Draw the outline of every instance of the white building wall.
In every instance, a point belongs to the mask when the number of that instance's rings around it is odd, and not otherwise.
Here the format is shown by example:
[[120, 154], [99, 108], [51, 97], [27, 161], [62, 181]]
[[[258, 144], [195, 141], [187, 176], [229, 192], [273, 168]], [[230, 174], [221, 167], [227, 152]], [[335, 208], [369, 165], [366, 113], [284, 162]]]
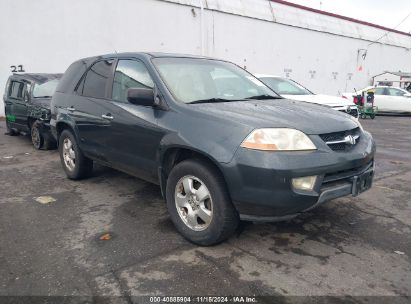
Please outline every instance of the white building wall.
[[[387, 35], [377, 43], [368, 45], [385, 34], [383, 30], [278, 4], [267, 0], [208, 0], [204, 3], [204, 53], [209, 56], [221, 58], [235, 62], [253, 72], [289, 76], [316, 92], [337, 95], [341, 92], [370, 85], [372, 76], [387, 70], [411, 71], [411, 37], [393, 33]], [[4, 85], [11, 72], [10, 66], [23, 65], [25, 72], [64, 72], [69, 64], [79, 58], [107, 53], [130, 51], [157, 51], [201, 54], [201, 29], [199, 0], [35, 0], [1, 0], [0, 5], [0, 90], [4, 91]], [[368, 49], [365, 61], [358, 55], [358, 49]], [[4, 115], [4, 107], [0, 101], [0, 115]], [[358, 72], [359, 64], [364, 68]]]

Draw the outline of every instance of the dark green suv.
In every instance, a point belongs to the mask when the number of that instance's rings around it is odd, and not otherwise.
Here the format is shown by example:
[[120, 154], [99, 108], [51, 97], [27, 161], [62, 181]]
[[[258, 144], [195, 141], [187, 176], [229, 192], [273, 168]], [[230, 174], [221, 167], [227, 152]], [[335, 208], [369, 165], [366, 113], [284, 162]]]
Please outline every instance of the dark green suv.
[[62, 74], [13, 74], [7, 81], [4, 97], [7, 131], [7, 135], [30, 134], [33, 144], [36, 149], [49, 149], [55, 146], [55, 141], [50, 132], [49, 122], [50, 120], [50, 104], [51, 98]]
[[229, 237], [235, 230], [240, 219], [270, 221], [286, 220], [312, 209], [329, 200], [346, 195], [357, 195], [371, 187], [374, 171], [375, 145], [371, 135], [363, 129], [355, 118], [327, 107], [282, 98], [255, 77], [234, 64], [225, 61], [185, 55], [149, 53], [123, 53], [86, 58], [73, 63], [64, 74], [53, 96], [51, 106], [52, 117], [50, 122], [53, 134], [58, 141], [62, 166], [70, 179], [82, 179], [91, 173], [95, 161], [158, 184], [166, 200], [170, 216], [179, 232], [192, 242], [203, 245], [215, 244]]

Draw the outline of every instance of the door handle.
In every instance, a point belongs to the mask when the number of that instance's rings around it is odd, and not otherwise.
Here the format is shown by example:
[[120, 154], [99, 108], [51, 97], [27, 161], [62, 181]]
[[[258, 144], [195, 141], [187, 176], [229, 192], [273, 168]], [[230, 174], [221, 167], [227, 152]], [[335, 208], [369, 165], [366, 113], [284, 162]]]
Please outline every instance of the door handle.
[[71, 112], [75, 111], [75, 108], [72, 106], [68, 107], [66, 109]]
[[105, 119], [112, 120], [114, 117], [109, 113], [105, 114], [104, 116], [104, 113], [101, 117]]

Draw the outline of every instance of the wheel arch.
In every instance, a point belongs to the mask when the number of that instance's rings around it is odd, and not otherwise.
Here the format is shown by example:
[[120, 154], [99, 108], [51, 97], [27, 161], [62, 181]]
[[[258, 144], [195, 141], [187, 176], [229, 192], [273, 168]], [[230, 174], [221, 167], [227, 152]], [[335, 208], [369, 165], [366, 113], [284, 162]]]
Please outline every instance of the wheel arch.
[[27, 119], [27, 126], [29, 129], [30, 131], [33, 125], [38, 119], [34, 117], [30, 116], [28, 116]]
[[77, 140], [76, 131], [75, 133], [75, 128], [73, 125], [66, 121], [58, 121], [56, 124], [55, 128], [56, 130], [57, 140], [56, 138], [57, 145], [58, 147], [59, 142], [59, 138], [62, 132], [67, 129], [71, 131]]
[[223, 177], [225, 182], [225, 177], [223, 173], [217, 160], [212, 157], [211, 156], [190, 147], [182, 146], [174, 146], [166, 148], [162, 154], [160, 161], [159, 174], [159, 178], [162, 196], [165, 197], [166, 185], [169, 174], [174, 166], [183, 161], [189, 159], [198, 159], [203, 161], [209, 164]]

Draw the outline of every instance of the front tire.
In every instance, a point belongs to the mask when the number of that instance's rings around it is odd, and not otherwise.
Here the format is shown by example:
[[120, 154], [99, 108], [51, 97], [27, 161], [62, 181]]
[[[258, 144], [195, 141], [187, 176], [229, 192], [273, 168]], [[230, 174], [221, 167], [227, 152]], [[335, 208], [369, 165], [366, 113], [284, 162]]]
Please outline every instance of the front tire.
[[91, 174], [93, 167], [93, 161], [85, 156], [80, 149], [77, 142], [75, 137], [72, 132], [68, 130], [64, 130], [61, 134], [59, 138], [59, 152], [62, 165], [65, 172], [68, 178], [75, 180], [81, 179], [87, 177]]
[[167, 206], [172, 220], [177, 230], [188, 240], [196, 244], [206, 246], [217, 244], [225, 240], [231, 236], [237, 228], [239, 221], [239, 216], [232, 203], [230, 198], [223, 178], [216, 168], [204, 161], [195, 159], [191, 159], [182, 162], [176, 165], [171, 171], [167, 180], [166, 193]]

